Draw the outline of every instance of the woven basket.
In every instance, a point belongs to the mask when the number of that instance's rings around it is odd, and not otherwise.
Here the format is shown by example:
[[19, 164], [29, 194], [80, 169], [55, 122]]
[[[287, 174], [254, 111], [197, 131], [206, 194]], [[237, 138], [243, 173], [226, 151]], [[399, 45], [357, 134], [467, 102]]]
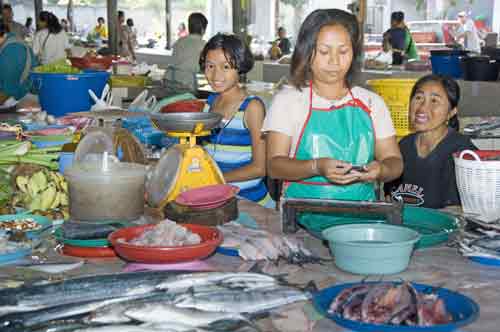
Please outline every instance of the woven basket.
[[492, 222], [500, 218], [500, 151], [478, 151], [464, 150], [459, 154], [454, 156], [457, 185], [464, 213], [477, 214], [476, 218], [486, 222]]

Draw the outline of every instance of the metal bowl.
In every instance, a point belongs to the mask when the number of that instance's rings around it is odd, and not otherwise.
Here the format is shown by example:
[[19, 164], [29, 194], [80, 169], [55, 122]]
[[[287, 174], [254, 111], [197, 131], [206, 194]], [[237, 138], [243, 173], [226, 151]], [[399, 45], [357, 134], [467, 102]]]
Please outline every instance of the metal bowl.
[[151, 122], [160, 130], [168, 132], [168, 131], [183, 132], [194, 132], [197, 125], [202, 124], [203, 128], [196, 128], [199, 130], [210, 130], [216, 127], [222, 120], [222, 115], [215, 113], [171, 113], [167, 114], [150, 114]]

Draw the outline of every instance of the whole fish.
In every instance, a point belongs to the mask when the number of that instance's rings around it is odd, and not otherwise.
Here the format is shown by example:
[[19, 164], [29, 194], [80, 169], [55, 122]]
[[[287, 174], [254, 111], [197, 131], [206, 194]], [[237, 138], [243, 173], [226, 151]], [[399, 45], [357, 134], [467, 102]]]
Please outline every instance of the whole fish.
[[284, 305], [300, 301], [306, 301], [311, 298], [310, 294], [294, 288], [286, 287], [273, 287], [275, 288], [257, 289], [243, 292], [241, 291], [228, 291], [210, 294], [196, 296], [196, 295], [185, 294], [178, 297], [174, 300], [175, 306], [183, 308], [193, 308], [205, 311], [233, 313], [263, 313]]
[[165, 293], [161, 293], [156, 295], [155, 295], [144, 298], [133, 299], [125, 301], [111, 303], [104, 306], [98, 308], [92, 312], [89, 316], [84, 319], [85, 322], [93, 324], [118, 324], [127, 323], [132, 321], [132, 319], [124, 314], [126, 310], [135, 306], [148, 302], [160, 302], [165, 301], [165, 303], [171, 303], [173, 299]]
[[10, 313], [30, 311], [42, 309], [59, 305], [120, 297], [126, 297], [135, 295], [151, 293], [156, 290], [157, 285], [177, 274], [183, 273], [183, 271], [168, 272], [164, 271], [148, 272], [120, 273], [113, 274], [89, 276], [65, 280], [53, 283], [20, 287], [0, 290], [0, 316]]
[[170, 332], [177, 332], [176, 330], [168, 329], [155, 329], [151, 326], [134, 325], [118, 324], [116, 325], [109, 325], [97, 327], [90, 327], [76, 330], [73, 332], [151, 332], [155, 331]]
[[76, 330], [88, 327], [88, 325], [83, 323], [71, 323], [64, 321], [60, 322], [59, 322], [52, 324], [46, 325], [41, 327], [33, 328], [26, 331], [27, 332], [72, 332]]
[[247, 319], [243, 315], [232, 313], [209, 312], [201, 311], [196, 309], [182, 308], [160, 302], [150, 302], [138, 305], [125, 311], [125, 315], [138, 321], [154, 323], [160, 323], [179, 322], [196, 327], [202, 327], [218, 321], [231, 320], [241, 320], [246, 321]]
[[[103, 300], [99, 300], [75, 303], [57, 306], [33, 311], [8, 314], [0, 317], [0, 327], [4, 328], [13, 327], [17, 328], [22, 327], [26, 328], [43, 324], [51, 321], [58, 320], [83, 314], [88, 313], [109, 304], [122, 302], [133, 299], [137, 299], [137, 295], [133, 297], [125, 297]], [[143, 297], [148, 295], [140, 295], [139, 298]]]
[[157, 286], [158, 289], [166, 289], [170, 291], [178, 292], [187, 290], [193, 287], [214, 284], [227, 284], [245, 282], [263, 282], [268, 283], [277, 282], [277, 279], [268, 275], [257, 273], [241, 273], [219, 272], [207, 272], [205, 273], [191, 273], [172, 276]]

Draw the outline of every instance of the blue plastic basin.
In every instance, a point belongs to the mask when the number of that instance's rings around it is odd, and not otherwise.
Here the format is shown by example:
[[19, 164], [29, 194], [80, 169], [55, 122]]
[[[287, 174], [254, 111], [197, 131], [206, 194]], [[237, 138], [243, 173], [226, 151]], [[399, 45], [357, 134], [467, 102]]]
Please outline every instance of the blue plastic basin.
[[68, 113], [73, 112], [89, 111], [94, 102], [92, 100], [89, 94], [88, 89], [92, 90], [97, 96], [101, 95], [105, 85], [110, 77], [110, 73], [101, 71], [90, 71], [78, 74], [64, 74], [38, 73], [32, 72], [30, 76], [34, 90], [38, 93], [40, 102], [42, 109], [55, 116], [62, 116]]

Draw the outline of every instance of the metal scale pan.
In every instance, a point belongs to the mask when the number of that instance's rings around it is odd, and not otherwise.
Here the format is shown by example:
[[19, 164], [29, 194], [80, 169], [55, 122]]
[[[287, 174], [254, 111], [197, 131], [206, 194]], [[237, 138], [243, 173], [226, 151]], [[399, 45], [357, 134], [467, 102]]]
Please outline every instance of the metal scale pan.
[[[197, 112], [195, 113], [185, 113], [151, 114], [150, 116], [153, 123], [158, 129], [167, 132], [176, 132], [197, 133], [197, 132], [210, 130], [216, 127], [221, 122], [222, 118], [221, 114], [211, 113], [205, 113]], [[203, 125], [201, 128], [197, 127], [201, 124]]]

